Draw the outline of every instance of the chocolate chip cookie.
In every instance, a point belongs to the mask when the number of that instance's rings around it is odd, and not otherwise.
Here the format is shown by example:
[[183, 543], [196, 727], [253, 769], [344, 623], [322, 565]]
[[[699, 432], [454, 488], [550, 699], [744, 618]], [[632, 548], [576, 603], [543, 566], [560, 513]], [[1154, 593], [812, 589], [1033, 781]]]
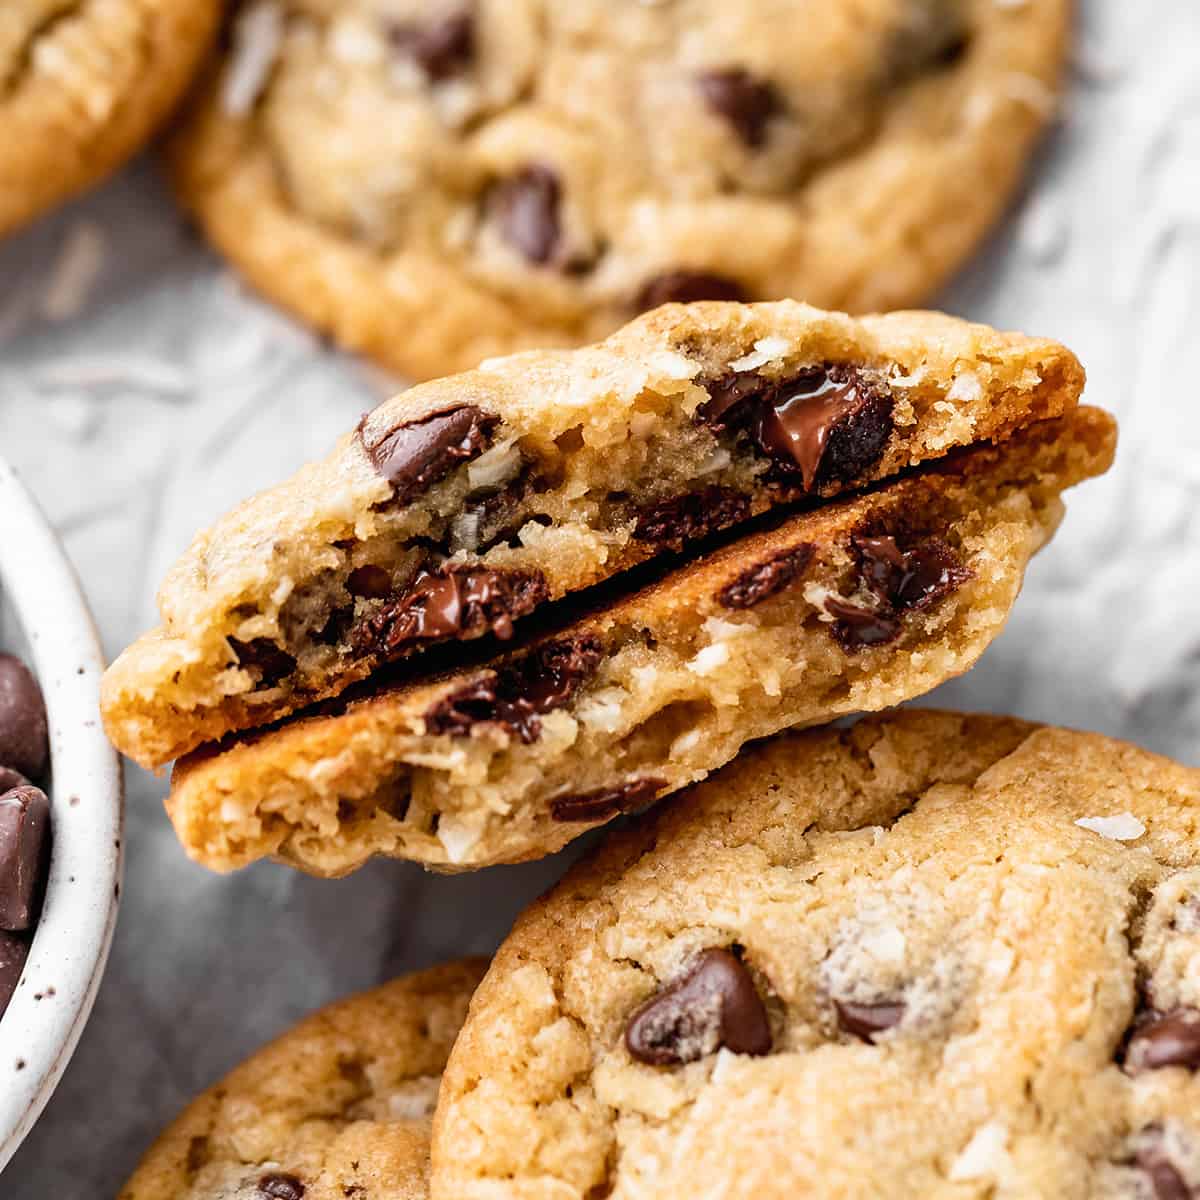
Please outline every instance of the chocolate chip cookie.
[[452, 871], [546, 855], [597, 824], [644, 806], [725, 764], [751, 739], [905, 701], [968, 669], [1003, 627], [1031, 556], [1048, 540], [1062, 515], [1061, 490], [1106, 468], [1112, 455], [1113, 423], [1097, 409], [1081, 408], [1059, 420], [1041, 422], [997, 446], [978, 446], [858, 497], [837, 501], [750, 536], [548, 632], [498, 660], [404, 683], [381, 683], [266, 733], [200, 752], [177, 763], [167, 806], [185, 849], [203, 864], [224, 871], [270, 854], [317, 874], [341, 875], [374, 854], [398, 855]]
[[429, 1127], [443, 1067], [485, 964], [471, 960], [423, 971], [325, 1008], [253, 1056], [189, 1106], [156, 1142], [119, 1196], [119, 1200], [420, 1200], [427, 1198]]
[[178, 191], [216, 245], [268, 294], [341, 342], [413, 377], [428, 378], [521, 348], [583, 343], [605, 335], [636, 311], [669, 301], [802, 297], [825, 307], [869, 312], [919, 303], [958, 265], [1003, 210], [1035, 139], [1054, 110], [1070, 15], [1070, 0], [856, 0], [729, 2], [713, 0], [254, 0], [239, 7], [231, 45], [172, 149]]
[[520, 920], [483, 981], [446, 1071], [433, 1129], [433, 1200], [718, 1196], [732, 1200], [1018, 1196], [1048, 1200], [1184, 1200], [1200, 1192], [1200, 773], [1103, 737], [994, 718], [911, 711], [767, 743], [656, 816], [615, 837]]
[[141, 147], [179, 99], [216, 33], [221, 0], [5, 0], [0, 7], [0, 128], [5, 133], [0, 148], [0, 234], [10, 231], [112, 172]]
[[377, 408], [326, 459], [240, 507], [198, 536], [164, 582], [158, 600], [164, 624], [123, 653], [106, 675], [103, 702], [107, 729], [120, 750], [153, 767], [233, 731], [258, 726], [337, 693], [389, 662], [489, 635], [503, 641], [543, 606], [659, 555], [690, 552], [709, 535], [784, 505], [811, 505], [948, 455], [955, 447], [1002, 440], [1015, 430], [1073, 411], [1085, 378], [1076, 358], [1062, 346], [930, 314], [907, 313], [857, 320], [790, 302], [749, 306], [713, 302], [658, 309], [594, 348], [518, 355], [412, 389]]

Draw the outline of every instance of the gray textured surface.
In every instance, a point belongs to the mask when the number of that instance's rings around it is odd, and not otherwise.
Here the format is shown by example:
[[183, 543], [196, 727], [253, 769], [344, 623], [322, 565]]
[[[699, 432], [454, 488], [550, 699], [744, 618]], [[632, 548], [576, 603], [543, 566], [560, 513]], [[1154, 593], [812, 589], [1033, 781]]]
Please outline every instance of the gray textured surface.
[[[1118, 412], [1124, 428], [1119, 464], [1109, 477], [1075, 492], [1063, 532], [1034, 568], [1010, 629], [971, 676], [942, 690], [938, 701], [1103, 730], [1200, 762], [1200, 410], [1193, 381], [1200, 312], [1200, 9], [1193, 0], [1086, 0], [1084, 32], [1073, 94], [1018, 212], [941, 304], [976, 319], [1062, 338], [1080, 354], [1090, 371], [1089, 398]], [[184, 227], [151, 168], [142, 163], [96, 195], [0, 248], [0, 443], [55, 518], [85, 579], [111, 655], [151, 621], [155, 583], [197, 526], [320, 451], [386, 388], [384, 380], [330, 352], [244, 292]], [[447, 955], [489, 950], [522, 904], [561, 871], [556, 860], [456, 879], [433, 878], [404, 865], [377, 864], [346, 881], [322, 884], [266, 864], [228, 880], [211, 876], [185, 861], [158, 806], [165, 782], [135, 769], [129, 776], [129, 865], [123, 912], [109, 972], [78, 1054], [43, 1119], [0, 1183], [5, 1200], [80, 1200], [112, 1195], [156, 1131], [187, 1098], [315, 1004]]]

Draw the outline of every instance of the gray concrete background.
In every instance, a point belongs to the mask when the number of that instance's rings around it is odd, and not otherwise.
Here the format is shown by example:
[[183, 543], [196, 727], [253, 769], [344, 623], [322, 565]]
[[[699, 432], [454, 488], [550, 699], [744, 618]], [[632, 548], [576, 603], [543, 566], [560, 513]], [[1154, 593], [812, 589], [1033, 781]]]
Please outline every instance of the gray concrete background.
[[[941, 690], [935, 701], [1118, 733], [1189, 761], [1200, 761], [1200, 411], [1194, 378], [1200, 327], [1200, 13], [1194, 0], [1082, 0], [1084, 30], [1067, 108], [1013, 217], [939, 304], [969, 317], [1063, 339], [1090, 369], [1089, 398], [1122, 417], [1119, 464], [1108, 477], [1076, 491], [1058, 541], [1035, 565], [1010, 628], [970, 676]], [[85, 580], [110, 656], [153, 621], [152, 596], [164, 569], [199, 528], [251, 490], [276, 481], [324, 449], [390, 386], [372, 371], [337, 355], [248, 294], [185, 227], [151, 164], [142, 162], [99, 192], [0, 247], [0, 443], [54, 518]], [[45, 1115], [0, 1182], [5, 1200], [86, 1200], [113, 1195], [152, 1137], [189, 1097], [312, 1007], [411, 967], [493, 947], [521, 906], [562, 871], [561, 859], [444, 880], [403, 864], [381, 863], [337, 883], [310, 881], [269, 863], [223, 880], [186, 861], [160, 809], [166, 781], [130, 769], [127, 884], [111, 965], [80, 1048]]]

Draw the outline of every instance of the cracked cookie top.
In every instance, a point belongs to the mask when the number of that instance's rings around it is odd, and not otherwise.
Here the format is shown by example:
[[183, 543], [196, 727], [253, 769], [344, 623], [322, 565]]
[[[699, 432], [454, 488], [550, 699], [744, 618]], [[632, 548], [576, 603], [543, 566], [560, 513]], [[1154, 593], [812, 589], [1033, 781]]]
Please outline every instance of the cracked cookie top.
[[472, 959], [419, 972], [320, 1010], [259, 1052], [194, 1101], [161, 1136], [120, 1194], [119, 1200], [422, 1200], [427, 1196], [429, 1124], [438, 1093], [440, 1074], [484, 965]]
[[[175, 149], [180, 189], [216, 241], [266, 290], [346, 341], [413, 375], [428, 375], [473, 364], [490, 353], [601, 336], [640, 310], [673, 300], [760, 299], [796, 295], [833, 307], [878, 308], [915, 303], [963, 256], [1003, 203], [1032, 137], [1051, 111], [1067, 21], [1066, 0], [1003, 4], [987, 0], [857, 0], [814, 6], [794, 0], [719, 5], [711, 0], [577, 0], [254, 0], [240, 7], [228, 57]], [[990, 184], [961, 195], [953, 174], [984, 169]]]
[[447, 1069], [432, 1150], [434, 1198], [648, 1196], [795, 1197], [1021, 1196], [1164, 1200], [1200, 1195], [1200, 774], [1117, 741], [1005, 719], [913, 711], [771, 742], [608, 844], [523, 917], [495, 960]]

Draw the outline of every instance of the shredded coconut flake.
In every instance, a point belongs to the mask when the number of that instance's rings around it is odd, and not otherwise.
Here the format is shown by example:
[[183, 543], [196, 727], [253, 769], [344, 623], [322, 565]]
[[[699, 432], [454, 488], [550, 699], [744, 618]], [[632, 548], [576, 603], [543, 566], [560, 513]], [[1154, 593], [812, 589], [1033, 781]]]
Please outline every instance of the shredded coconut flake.
[[437, 838], [444, 848], [450, 863], [462, 863], [467, 855], [480, 839], [480, 831], [474, 824], [469, 825], [451, 816], [443, 814], [438, 823]]
[[726, 642], [722, 641], [708, 646], [699, 651], [688, 664], [688, 669], [693, 673], [703, 677], [712, 673], [729, 660], [730, 655], [729, 648]]
[[1074, 821], [1077, 826], [1098, 834], [1106, 839], [1124, 842], [1136, 840], [1145, 834], [1147, 827], [1132, 813], [1127, 812], [1116, 816], [1106, 817], [1085, 817]]
[[766, 337], [755, 342], [753, 351], [730, 363], [730, 369], [738, 372], [752, 370], [783, 357], [790, 350], [790, 344], [786, 339], [779, 337]]
[[482, 455], [468, 466], [468, 479], [472, 489], [496, 487], [503, 485], [516, 474], [520, 466], [520, 453], [514, 442], [510, 440], [497, 445]]
[[998, 1175], [1005, 1167], [1008, 1156], [1007, 1152], [1008, 1132], [1005, 1126], [998, 1122], [989, 1122], [979, 1128], [956, 1158], [949, 1171], [949, 1179], [956, 1182]]
[[284, 11], [275, 0], [261, 0], [241, 13], [234, 26], [234, 48], [222, 86], [221, 105], [226, 114], [233, 117], [244, 117], [252, 110], [268, 80], [281, 48], [284, 31]]

